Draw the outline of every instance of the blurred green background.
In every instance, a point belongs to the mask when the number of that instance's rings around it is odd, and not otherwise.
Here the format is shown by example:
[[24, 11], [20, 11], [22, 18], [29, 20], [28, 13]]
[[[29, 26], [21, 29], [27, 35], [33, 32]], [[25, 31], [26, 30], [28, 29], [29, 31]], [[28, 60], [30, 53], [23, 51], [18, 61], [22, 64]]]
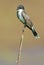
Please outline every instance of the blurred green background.
[[[17, 10], [16, 10], [18, 5], [21, 4], [23, 4], [28, 15], [29, 15], [33, 22], [36, 29], [40, 36], [40, 37], [41, 38], [36, 40], [33, 35], [31, 31], [30, 30], [26, 28], [25, 31], [24, 36], [23, 49], [27, 50], [35, 48], [33, 49], [39, 49], [40, 46], [41, 50], [43, 48], [44, 50], [44, 0], [0, 0], [0, 56], [3, 58], [5, 58], [6, 55], [6, 59], [10, 60], [9, 59], [10, 57], [15, 58], [12, 56], [14, 56], [15, 53], [15, 56], [16, 58], [16, 54], [15, 52], [13, 55], [10, 53], [11, 51], [17, 52], [15, 51], [18, 49], [19, 43], [21, 36], [23, 25], [18, 19], [16, 14]], [[9, 56], [9, 52], [10, 54]]]

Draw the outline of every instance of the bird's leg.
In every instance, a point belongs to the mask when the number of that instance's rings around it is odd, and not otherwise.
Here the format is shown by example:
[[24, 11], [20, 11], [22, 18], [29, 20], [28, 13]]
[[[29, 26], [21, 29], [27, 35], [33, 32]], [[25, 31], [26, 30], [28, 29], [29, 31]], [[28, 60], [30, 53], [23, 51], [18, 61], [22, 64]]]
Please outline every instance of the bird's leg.
[[26, 27], [25, 23], [22, 30], [23, 33]]

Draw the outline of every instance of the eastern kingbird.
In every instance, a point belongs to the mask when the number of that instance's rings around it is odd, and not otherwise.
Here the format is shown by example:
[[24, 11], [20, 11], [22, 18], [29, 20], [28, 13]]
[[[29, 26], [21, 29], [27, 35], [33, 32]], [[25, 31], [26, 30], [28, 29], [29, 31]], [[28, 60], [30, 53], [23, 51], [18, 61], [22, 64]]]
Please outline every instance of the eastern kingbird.
[[30, 18], [25, 11], [25, 9], [23, 5], [19, 5], [17, 8], [17, 16], [20, 21], [25, 25], [23, 26], [29, 28], [32, 32], [36, 39], [40, 37], [39, 36], [35, 29], [33, 24]]

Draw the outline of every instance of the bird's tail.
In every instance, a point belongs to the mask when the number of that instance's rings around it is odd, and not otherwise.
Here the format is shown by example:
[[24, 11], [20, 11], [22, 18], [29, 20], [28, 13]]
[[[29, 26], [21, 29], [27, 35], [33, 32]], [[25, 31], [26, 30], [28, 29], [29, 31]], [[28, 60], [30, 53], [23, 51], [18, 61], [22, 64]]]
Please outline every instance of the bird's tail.
[[40, 38], [38, 34], [34, 28], [33, 26], [31, 30], [36, 39]]
[[30, 27], [26, 25], [32, 32], [34, 36], [36, 39], [40, 38], [38, 34], [34, 28], [34, 25], [31, 29]]

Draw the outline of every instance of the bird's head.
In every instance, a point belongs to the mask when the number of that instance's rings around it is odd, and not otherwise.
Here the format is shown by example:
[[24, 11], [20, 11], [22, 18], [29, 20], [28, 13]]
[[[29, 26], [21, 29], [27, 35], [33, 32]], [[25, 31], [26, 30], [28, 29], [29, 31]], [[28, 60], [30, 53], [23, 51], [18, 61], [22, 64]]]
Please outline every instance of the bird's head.
[[24, 10], [24, 6], [23, 5], [19, 5], [17, 8], [17, 11], [23, 11]]

